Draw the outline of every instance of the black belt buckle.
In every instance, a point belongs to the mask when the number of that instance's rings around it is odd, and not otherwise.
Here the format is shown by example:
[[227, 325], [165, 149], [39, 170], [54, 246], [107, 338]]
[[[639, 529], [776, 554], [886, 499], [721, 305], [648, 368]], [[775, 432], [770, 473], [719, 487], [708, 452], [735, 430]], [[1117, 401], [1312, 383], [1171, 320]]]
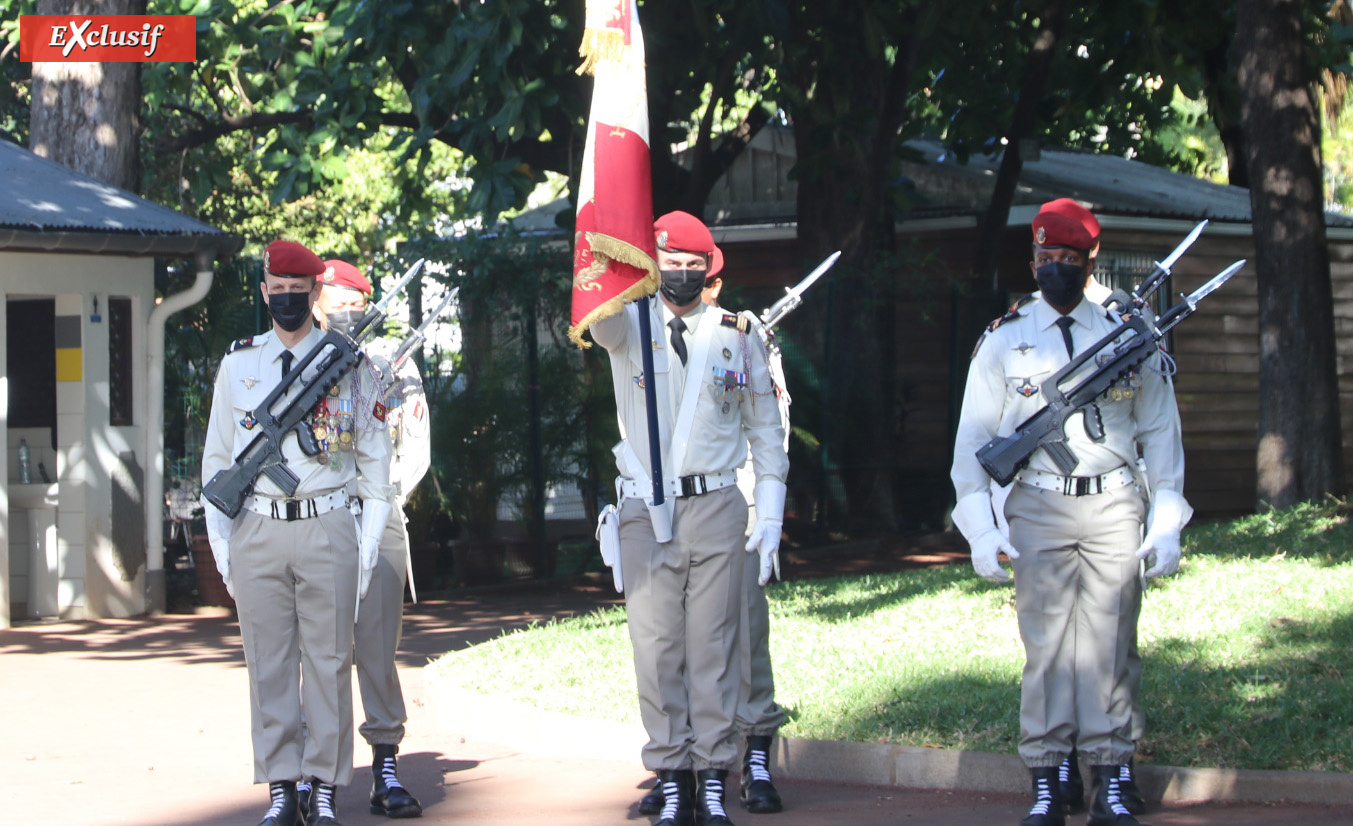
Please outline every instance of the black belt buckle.
[[285, 520], [289, 522], [296, 521], [302, 518], [300, 512], [300, 506], [301, 502], [298, 500], [285, 500]]
[[1102, 491], [1102, 481], [1101, 477], [1068, 477], [1068, 484], [1066, 484], [1064, 489], [1067, 494], [1078, 497], [1088, 495], [1094, 493], [1096, 494]]
[[685, 497], [704, 494], [709, 491], [705, 479], [704, 475], [692, 475], [688, 476], [680, 477], [681, 495]]

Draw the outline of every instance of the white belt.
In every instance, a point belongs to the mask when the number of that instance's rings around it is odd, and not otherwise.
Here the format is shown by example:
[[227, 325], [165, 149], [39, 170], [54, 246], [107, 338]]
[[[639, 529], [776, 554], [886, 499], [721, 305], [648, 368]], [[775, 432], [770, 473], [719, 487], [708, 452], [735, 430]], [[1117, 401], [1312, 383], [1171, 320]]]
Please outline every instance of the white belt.
[[[707, 474], [700, 474], [665, 480], [664, 492], [667, 497], [680, 498], [698, 495], [728, 487], [736, 484], [736, 472], [730, 470]], [[637, 480], [621, 478], [623, 497], [647, 500], [652, 496], [652, 484]]]
[[1134, 484], [1135, 478], [1127, 466], [1122, 466], [1099, 476], [1082, 477], [1076, 476], [1063, 476], [1051, 473], [1027, 468], [1020, 471], [1016, 477], [1018, 482], [1025, 485], [1073, 496], [1091, 495], [1110, 491]]
[[290, 522], [318, 516], [340, 507], [346, 507], [348, 499], [347, 491], [342, 489], [317, 497], [305, 499], [276, 499], [255, 495], [247, 496], [242, 506], [261, 515]]

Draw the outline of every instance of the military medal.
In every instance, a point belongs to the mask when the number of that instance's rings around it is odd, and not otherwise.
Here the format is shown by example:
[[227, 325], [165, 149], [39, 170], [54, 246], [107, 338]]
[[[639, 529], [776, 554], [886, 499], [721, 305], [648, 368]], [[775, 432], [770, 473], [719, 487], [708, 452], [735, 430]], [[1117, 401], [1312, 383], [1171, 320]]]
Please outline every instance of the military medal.
[[316, 423], [313, 429], [313, 435], [318, 442], [323, 442], [327, 439], [328, 433], [327, 427], [321, 423]]

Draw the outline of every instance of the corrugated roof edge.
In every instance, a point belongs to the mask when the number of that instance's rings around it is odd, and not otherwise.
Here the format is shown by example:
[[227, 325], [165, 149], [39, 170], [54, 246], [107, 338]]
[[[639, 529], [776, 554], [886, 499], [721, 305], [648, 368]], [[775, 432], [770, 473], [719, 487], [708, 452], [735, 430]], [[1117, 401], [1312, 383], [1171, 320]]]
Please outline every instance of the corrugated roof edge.
[[233, 254], [243, 246], [243, 239], [167, 207], [40, 156], [10, 140], [0, 139], [0, 157], [8, 155], [7, 166], [35, 164], [53, 178], [53, 187], [65, 182], [83, 186], [89, 183], [106, 192], [110, 190], [134, 202], [138, 211], [164, 219], [166, 226], [158, 228], [153, 226], [124, 230], [69, 221], [59, 224], [44, 224], [38, 214], [31, 220], [20, 222], [0, 220], [0, 250], [57, 251], [80, 253], [109, 253], [131, 255], [192, 255], [214, 249], [220, 258]]

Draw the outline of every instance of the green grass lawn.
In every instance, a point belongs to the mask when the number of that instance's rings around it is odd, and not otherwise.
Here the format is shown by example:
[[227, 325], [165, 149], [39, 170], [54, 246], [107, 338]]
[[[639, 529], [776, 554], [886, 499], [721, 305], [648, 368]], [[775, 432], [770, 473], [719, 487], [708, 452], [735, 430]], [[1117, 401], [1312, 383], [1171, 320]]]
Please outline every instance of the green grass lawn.
[[[1186, 529], [1181, 573], [1152, 583], [1145, 597], [1139, 636], [1145, 665], [1142, 695], [1148, 718], [1138, 760], [1169, 765], [1353, 772], [1353, 542], [1352, 507], [1333, 501]], [[940, 569], [781, 583], [769, 587], [777, 699], [789, 714], [785, 736], [1015, 753], [1018, 734], [1019, 676], [1024, 657], [1016, 625], [1013, 588], [987, 583], [962, 564]], [[442, 658], [432, 666], [466, 689], [521, 701], [545, 709], [610, 720], [638, 722], [630, 644], [622, 608], [519, 631]]]

